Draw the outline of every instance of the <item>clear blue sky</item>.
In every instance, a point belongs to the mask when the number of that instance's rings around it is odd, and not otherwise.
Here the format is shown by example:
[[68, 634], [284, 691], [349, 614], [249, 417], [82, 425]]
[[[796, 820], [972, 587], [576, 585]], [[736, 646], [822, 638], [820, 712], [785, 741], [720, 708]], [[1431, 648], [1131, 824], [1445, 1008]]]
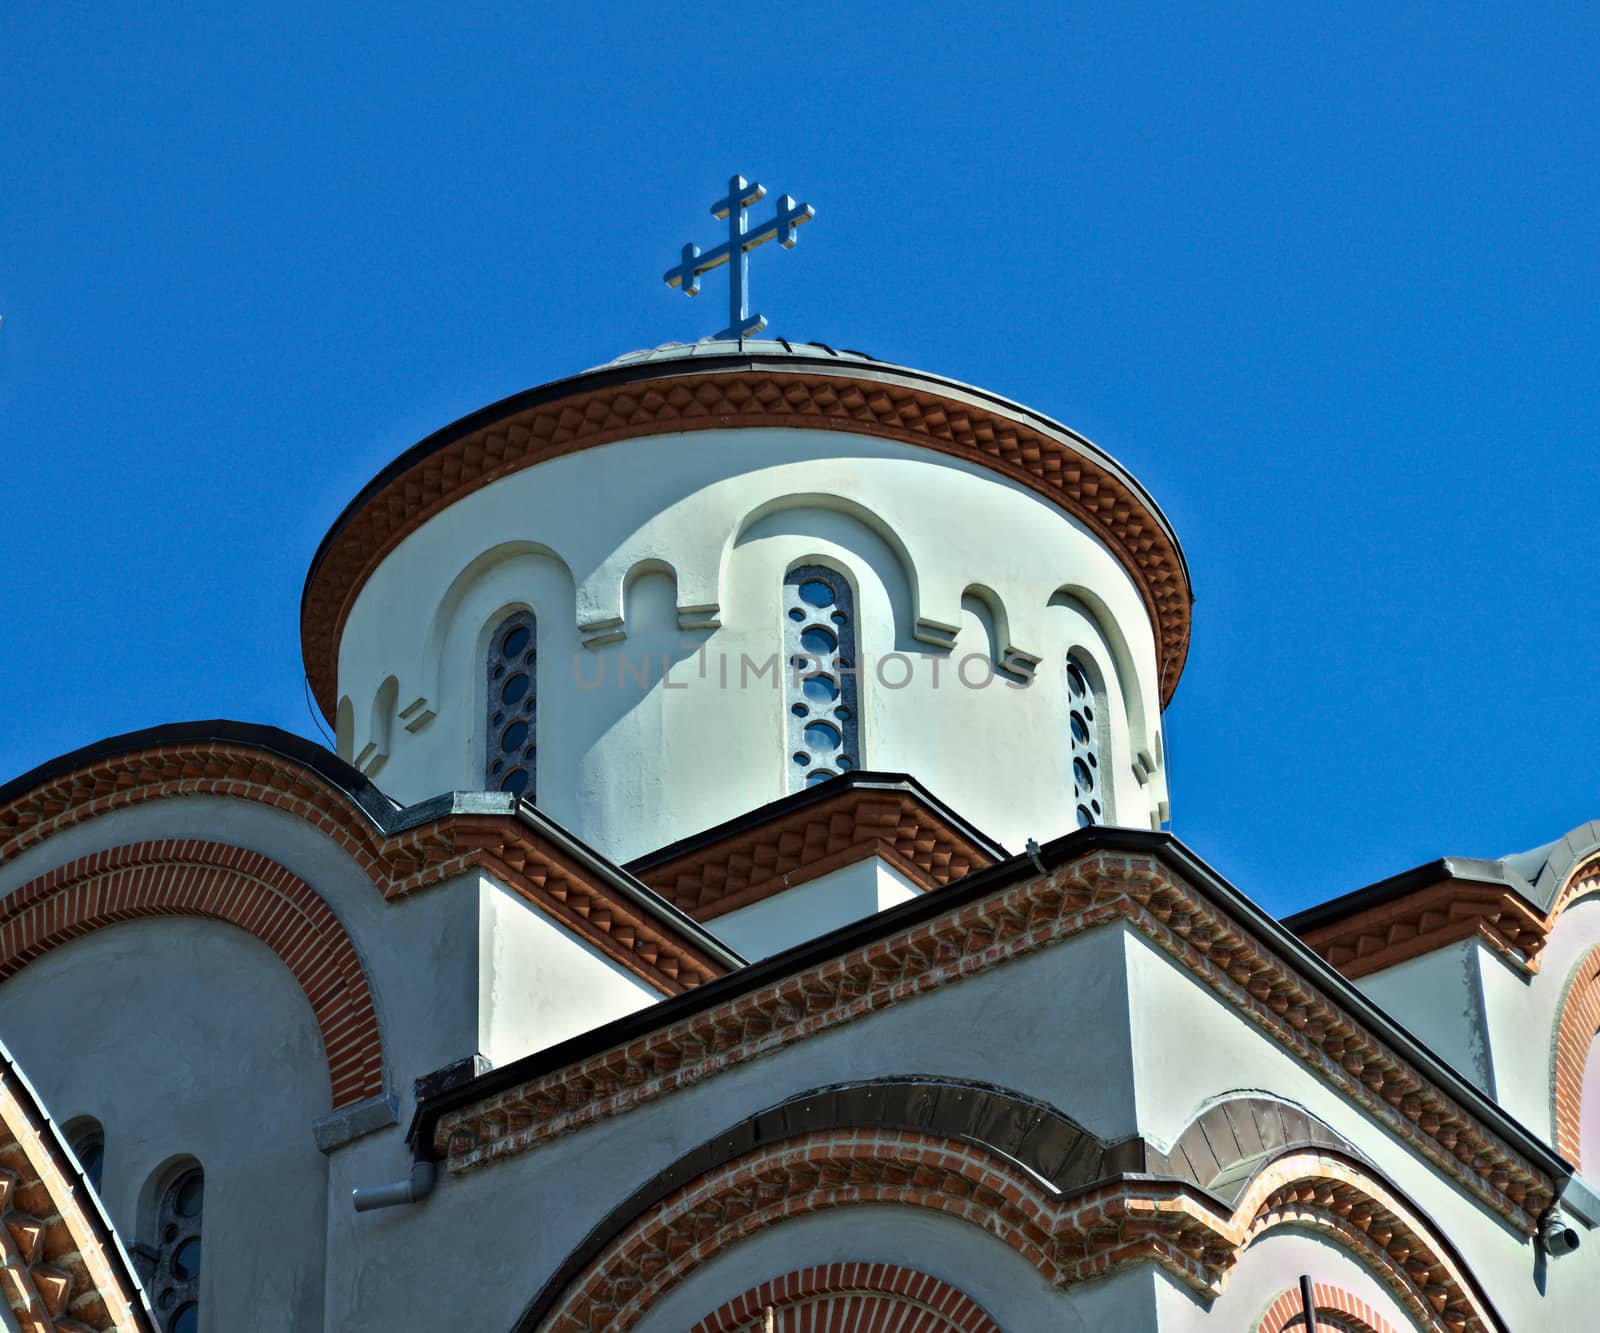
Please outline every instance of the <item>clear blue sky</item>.
[[228, 715], [313, 735], [298, 652], [297, 601], [311, 553], [344, 503], [388, 460], [431, 430], [488, 401], [637, 348], [720, 328], [719, 275], [693, 303], [659, 281], [685, 239], [715, 240], [706, 207], [735, 169], [818, 208], [796, 251], [754, 257], [756, 301], [780, 335], [846, 345], [988, 386], [1075, 426], [1129, 465], [1163, 505], [1184, 543], [1198, 596], [1190, 663], [1168, 716], [1176, 833], [1268, 908], [1284, 912], [1442, 854], [1494, 855], [1544, 842], [1600, 812], [1597, 662], [1597, 136], [1600, 11], [1593, 6], [1354, 7], [906, 5], [895, 12], [823, 5], [407, 7], [12, 5], [0, 17], [0, 451], [7, 608], [0, 645], [0, 780], [101, 736], [163, 721]]

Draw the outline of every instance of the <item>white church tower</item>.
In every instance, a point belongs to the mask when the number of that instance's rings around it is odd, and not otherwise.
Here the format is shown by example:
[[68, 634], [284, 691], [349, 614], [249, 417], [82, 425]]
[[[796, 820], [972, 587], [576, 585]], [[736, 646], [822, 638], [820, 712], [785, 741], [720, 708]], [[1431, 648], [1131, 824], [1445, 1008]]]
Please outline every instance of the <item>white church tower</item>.
[[434, 434], [381, 473], [345, 511], [319, 550], [303, 594], [302, 642], [311, 686], [337, 727], [338, 751], [404, 803], [450, 788], [522, 795], [611, 860], [626, 862], [793, 794], [857, 774], [907, 774], [1011, 850], [1093, 823], [1159, 829], [1169, 816], [1160, 714], [1184, 663], [1191, 601], [1185, 565], [1171, 528], [1144, 488], [1108, 455], [1068, 429], [1006, 399], [933, 375], [816, 344], [744, 340], [663, 346], [509, 399]]

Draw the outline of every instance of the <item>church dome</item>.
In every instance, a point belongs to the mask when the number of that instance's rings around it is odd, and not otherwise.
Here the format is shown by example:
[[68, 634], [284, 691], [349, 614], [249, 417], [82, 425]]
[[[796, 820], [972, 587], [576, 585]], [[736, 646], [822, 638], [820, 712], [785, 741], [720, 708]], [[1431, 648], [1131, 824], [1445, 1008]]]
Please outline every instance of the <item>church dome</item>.
[[317, 550], [301, 602], [306, 675], [346, 758], [408, 803], [450, 788], [521, 793], [614, 859], [635, 856], [844, 772], [904, 771], [1008, 846], [1093, 821], [1158, 827], [1168, 816], [1161, 719], [1187, 655], [1191, 594], [1174, 531], [1145, 489], [1109, 455], [1061, 424], [982, 389], [824, 344], [752, 339], [662, 345], [511, 397], [438, 431], [391, 463], [351, 502]]

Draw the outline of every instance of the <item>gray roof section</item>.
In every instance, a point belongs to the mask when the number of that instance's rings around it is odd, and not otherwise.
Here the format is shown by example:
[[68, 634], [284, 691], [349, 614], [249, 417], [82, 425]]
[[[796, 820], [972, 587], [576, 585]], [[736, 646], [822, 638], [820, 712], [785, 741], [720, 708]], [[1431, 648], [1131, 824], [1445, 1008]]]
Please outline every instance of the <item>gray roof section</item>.
[[1497, 860], [1459, 857], [1443, 857], [1285, 917], [1282, 924], [1298, 935], [1447, 880], [1508, 887], [1540, 913], [1550, 912], [1564, 884], [1576, 866], [1600, 849], [1600, 819], [1580, 825], [1562, 838], [1529, 851], [1510, 854]]

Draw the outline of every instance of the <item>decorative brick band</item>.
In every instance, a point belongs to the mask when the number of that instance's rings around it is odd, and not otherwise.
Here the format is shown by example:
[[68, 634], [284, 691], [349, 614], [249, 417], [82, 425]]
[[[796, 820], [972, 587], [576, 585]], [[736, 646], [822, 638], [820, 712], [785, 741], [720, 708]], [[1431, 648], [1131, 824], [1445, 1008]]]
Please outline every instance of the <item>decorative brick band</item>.
[[700, 921], [709, 920], [838, 869], [877, 856], [924, 890], [934, 889], [994, 863], [994, 857], [909, 792], [850, 787], [825, 800], [780, 813], [727, 838], [710, 841], [663, 862], [650, 858], [636, 870], [640, 877], [665, 898]]
[[153, 1333], [153, 1325], [127, 1259], [56, 1130], [9, 1059], [0, 1057], [0, 1290], [19, 1327], [27, 1333]]
[[809, 1267], [760, 1284], [698, 1321], [688, 1333], [765, 1333], [766, 1311], [774, 1312], [774, 1327], [784, 1333], [828, 1333], [842, 1329], [892, 1329], [897, 1333], [1003, 1333], [998, 1324], [968, 1296], [936, 1277], [894, 1264], [851, 1262]]
[[784, 427], [847, 431], [916, 444], [988, 468], [1023, 484], [1087, 525], [1119, 558], [1139, 588], [1154, 627], [1163, 703], [1170, 700], [1187, 655], [1191, 596], [1181, 554], [1146, 496], [1093, 456], [1092, 446], [986, 401], [962, 399], [884, 367], [865, 377], [834, 371], [796, 373], [733, 367], [713, 371], [702, 365], [633, 382], [575, 389], [568, 397], [535, 404], [439, 444], [361, 503], [328, 538], [305, 585], [301, 621], [302, 652], [311, 688], [331, 723], [337, 698], [337, 649], [345, 621], [363, 585], [384, 557], [429, 517], [495, 480], [544, 461], [619, 440], [680, 431]]
[[1586, 954], [1575, 969], [1561, 1008], [1556, 1030], [1552, 1103], [1556, 1150], [1576, 1168], [1582, 1169], [1582, 1130], [1584, 1077], [1593, 1039], [1600, 1030], [1600, 945]]
[[1354, 1163], [1312, 1153], [1292, 1153], [1263, 1168], [1232, 1212], [1182, 1183], [1127, 1178], [1072, 1196], [1054, 1197], [1019, 1170], [971, 1145], [911, 1133], [867, 1130], [817, 1134], [763, 1147], [686, 1185], [626, 1230], [573, 1282], [558, 1305], [536, 1324], [525, 1315], [518, 1333], [574, 1333], [599, 1327], [625, 1333], [660, 1299], [708, 1261], [763, 1229], [804, 1214], [863, 1204], [927, 1209], [967, 1221], [1005, 1243], [1060, 1289], [1138, 1264], [1155, 1263], [1206, 1301], [1219, 1296], [1238, 1257], [1251, 1244], [1280, 1225], [1314, 1230], [1352, 1251], [1419, 1322], [1461, 1333], [1500, 1331], [1457, 1259], [1410, 1207]]
[[270, 947], [291, 971], [313, 1010], [322, 1037], [335, 1110], [384, 1091], [383, 1047], [367, 977], [351, 940], [323, 899], [300, 879], [264, 855], [227, 845], [196, 841], [160, 841], [126, 845], [78, 859], [34, 879], [0, 901], [0, 981], [72, 938], [115, 923], [156, 916], [191, 916], [223, 921], [246, 931]]
[[153, 800], [196, 795], [233, 797], [292, 814], [324, 834], [357, 862], [386, 899], [422, 891], [469, 870], [488, 870], [530, 902], [663, 994], [674, 994], [722, 974], [724, 969], [696, 946], [546, 842], [513, 815], [475, 816], [448, 815], [394, 835], [386, 834], [351, 798], [306, 768], [272, 752], [241, 744], [199, 742], [164, 745], [106, 756], [29, 788], [0, 808], [0, 862], [59, 831], [111, 811]]
[[1448, 880], [1304, 933], [1302, 940], [1345, 976], [1353, 980], [1476, 936], [1525, 976], [1535, 971], [1555, 915], [1543, 916], [1509, 886], [1471, 885]]
[[[1397, 1329], [1369, 1304], [1341, 1287], [1323, 1282], [1312, 1282], [1312, 1294], [1316, 1309], [1319, 1331], [1325, 1327], [1331, 1331], [1337, 1328], [1340, 1333], [1400, 1333]], [[1297, 1286], [1287, 1289], [1274, 1300], [1256, 1327], [1255, 1333], [1307, 1333], [1301, 1290]]]
[[1097, 851], [1042, 878], [1009, 884], [976, 902], [680, 1020], [632, 1042], [440, 1116], [434, 1146], [455, 1171], [467, 1171], [656, 1099], [714, 1074], [1101, 926], [1124, 919], [1266, 1036], [1526, 1236], [1553, 1197], [1555, 1183], [1391, 1047], [1152, 855]]
[[1465, 882], [1449, 878], [1302, 933], [1303, 941], [1348, 978], [1356, 979], [1475, 936], [1524, 976], [1537, 973], [1542, 952], [1559, 917], [1574, 901], [1600, 890], [1600, 854], [1584, 860], [1570, 872], [1547, 913], [1541, 913], [1510, 885]]

